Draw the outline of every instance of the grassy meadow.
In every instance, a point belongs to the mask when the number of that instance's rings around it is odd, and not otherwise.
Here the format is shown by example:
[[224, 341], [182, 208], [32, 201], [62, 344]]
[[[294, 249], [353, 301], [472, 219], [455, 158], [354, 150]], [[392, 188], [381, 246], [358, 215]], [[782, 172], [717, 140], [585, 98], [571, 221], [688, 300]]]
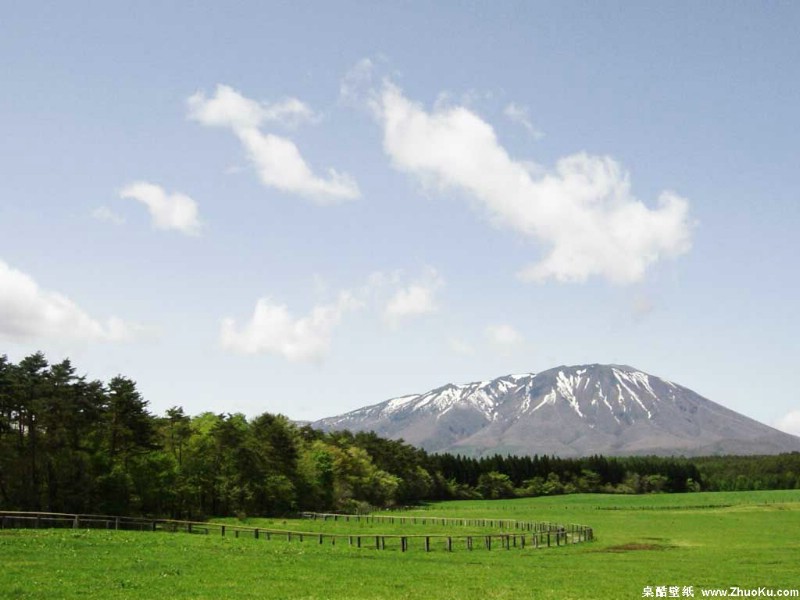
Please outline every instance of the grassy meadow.
[[[366, 545], [360, 549], [341, 543], [291, 542], [228, 536], [92, 530], [7, 530], [0, 532], [0, 598], [166, 598], [207, 599], [230, 598], [521, 598], [641, 598], [645, 586], [693, 586], [697, 598], [701, 588], [739, 586], [743, 587], [800, 588], [800, 490], [796, 491], [710, 493], [633, 496], [579, 495], [511, 500], [438, 503], [403, 515], [420, 515], [582, 523], [594, 527], [595, 542], [551, 549], [485, 549], [477, 544], [471, 552], [458, 543], [450, 554], [439, 547], [427, 554], [417, 545], [404, 554], [394, 547], [380, 552]], [[244, 524], [261, 527], [344, 533], [466, 534], [486, 531], [473, 528], [255, 519]]]

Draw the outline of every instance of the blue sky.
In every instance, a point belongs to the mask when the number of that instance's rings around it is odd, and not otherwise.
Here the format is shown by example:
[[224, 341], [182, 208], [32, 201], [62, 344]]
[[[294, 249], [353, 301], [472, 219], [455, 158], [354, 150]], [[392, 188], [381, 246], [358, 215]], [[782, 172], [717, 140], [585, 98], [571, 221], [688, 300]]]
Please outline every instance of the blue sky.
[[580, 363], [623, 363], [675, 381], [748, 416], [800, 433], [800, 399], [793, 378], [800, 357], [798, 153], [800, 90], [800, 9], [796, 3], [368, 2], [292, 3], [8, 3], [0, 21], [0, 178], [0, 351], [15, 360], [40, 349], [54, 362], [68, 356], [89, 378], [132, 377], [156, 413], [180, 404], [189, 412], [280, 412], [297, 419], [319, 418], [439, 385]]

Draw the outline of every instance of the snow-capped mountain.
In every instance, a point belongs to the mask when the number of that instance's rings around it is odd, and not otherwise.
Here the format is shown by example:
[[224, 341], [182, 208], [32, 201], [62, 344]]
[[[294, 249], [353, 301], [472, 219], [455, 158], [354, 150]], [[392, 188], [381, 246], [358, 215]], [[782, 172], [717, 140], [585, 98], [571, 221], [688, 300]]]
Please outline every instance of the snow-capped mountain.
[[404, 396], [313, 423], [314, 427], [329, 430], [373, 431], [383, 436], [403, 440], [428, 450], [477, 455], [498, 453], [525, 454], [554, 454], [559, 456], [656, 454], [663, 455], [767, 454], [800, 450], [800, 438], [778, 431], [704, 398], [684, 387], [626, 366], [596, 364], [570, 367], [562, 366], [536, 374], [507, 375], [493, 380], [460, 385], [449, 384], [422, 394]]

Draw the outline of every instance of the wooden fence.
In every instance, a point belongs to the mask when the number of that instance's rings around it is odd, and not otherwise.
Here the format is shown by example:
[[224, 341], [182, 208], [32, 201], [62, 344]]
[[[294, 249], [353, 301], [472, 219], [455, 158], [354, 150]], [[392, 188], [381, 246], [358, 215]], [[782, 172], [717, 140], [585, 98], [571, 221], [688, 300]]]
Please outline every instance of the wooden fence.
[[548, 548], [593, 541], [593, 528], [574, 524], [562, 524], [490, 519], [466, 519], [422, 516], [351, 515], [307, 512], [300, 515], [303, 519], [358, 523], [379, 523], [450, 527], [457, 526], [501, 529], [500, 533], [453, 535], [449, 533], [396, 534], [334, 533], [289, 530], [205, 522], [58, 513], [0, 511], [1, 529], [40, 528], [68, 528], [180, 532], [195, 534], [247, 537], [256, 539], [293, 541], [335, 545], [343, 543], [356, 548], [397, 549], [403, 552], [413, 549], [421, 549], [427, 552], [437, 549], [452, 551], [460, 547], [467, 550], [499, 548], [503, 549]]

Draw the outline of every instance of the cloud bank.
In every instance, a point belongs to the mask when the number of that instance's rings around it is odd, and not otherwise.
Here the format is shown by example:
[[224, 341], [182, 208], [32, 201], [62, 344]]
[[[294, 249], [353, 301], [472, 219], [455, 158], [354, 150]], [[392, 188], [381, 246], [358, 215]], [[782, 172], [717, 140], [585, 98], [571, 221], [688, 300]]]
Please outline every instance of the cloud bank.
[[402, 320], [436, 312], [438, 308], [436, 297], [437, 291], [443, 286], [444, 282], [435, 269], [429, 267], [422, 278], [396, 291], [386, 304], [384, 311], [384, 318], [391, 324], [396, 326]]
[[0, 338], [12, 342], [23, 342], [52, 339], [80, 341], [91, 341], [114, 342], [127, 341], [137, 336], [142, 328], [112, 316], [104, 323], [93, 318], [67, 297], [59, 293], [41, 289], [33, 278], [0, 260]]
[[334, 329], [340, 322], [345, 313], [359, 308], [362, 304], [347, 292], [342, 292], [335, 303], [315, 306], [305, 317], [294, 317], [285, 305], [276, 303], [266, 297], [258, 300], [253, 314], [249, 321], [238, 327], [234, 318], [225, 318], [222, 323], [220, 336], [222, 348], [241, 354], [254, 354], [265, 353], [277, 355], [294, 362], [319, 361], [329, 352]]
[[245, 97], [229, 86], [218, 85], [214, 95], [208, 99], [202, 91], [188, 98], [189, 118], [207, 126], [228, 128], [237, 136], [264, 185], [307, 198], [321, 205], [333, 204], [358, 198], [360, 191], [354, 177], [330, 168], [325, 178], [315, 175], [304, 159], [295, 143], [288, 138], [260, 131], [260, 127], [268, 123], [278, 123], [291, 127], [318, 120], [314, 112], [300, 100], [291, 98], [275, 104], [260, 103]]
[[394, 327], [405, 321], [439, 310], [435, 294], [445, 283], [434, 267], [427, 267], [419, 278], [405, 285], [402, 271], [371, 273], [364, 285], [353, 289], [339, 291], [335, 301], [317, 304], [305, 316], [295, 316], [286, 305], [275, 301], [267, 296], [257, 300], [252, 316], [239, 325], [235, 318], [227, 317], [222, 320], [220, 331], [220, 342], [223, 349], [237, 354], [272, 354], [293, 362], [320, 362], [329, 354], [334, 334], [347, 314], [372, 308], [381, 313], [384, 320]]
[[121, 198], [132, 199], [144, 204], [150, 213], [153, 225], [157, 229], [178, 231], [184, 234], [194, 236], [200, 234], [201, 224], [198, 217], [198, 210], [196, 202], [187, 195], [180, 193], [169, 194], [160, 186], [146, 182], [135, 182], [124, 187], [119, 194]]
[[648, 208], [631, 194], [629, 176], [612, 157], [578, 153], [562, 158], [550, 169], [512, 159], [499, 142], [492, 127], [473, 112], [462, 106], [437, 106], [431, 111], [408, 99], [398, 87], [386, 80], [381, 88], [372, 90], [369, 103], [383, 130], [383, 148], [395, 168], [412, 176], [425, 185], [442, 189], [457, 189], [475, 202], [493, 225], [518, 232], [546, 247], [546, 255], [538, 262], [524, 267], [518, 274], [522, 280], [540, 282], [551, 279], [563, 282], [582, 282], [595, 275], [623, 285], [641, 280], [649, 267], [661, 259], [678, 257], [690, 249], [691, 224], [688, 215], [688, 201], [671, 192], [662, 192], [654, 209]]

